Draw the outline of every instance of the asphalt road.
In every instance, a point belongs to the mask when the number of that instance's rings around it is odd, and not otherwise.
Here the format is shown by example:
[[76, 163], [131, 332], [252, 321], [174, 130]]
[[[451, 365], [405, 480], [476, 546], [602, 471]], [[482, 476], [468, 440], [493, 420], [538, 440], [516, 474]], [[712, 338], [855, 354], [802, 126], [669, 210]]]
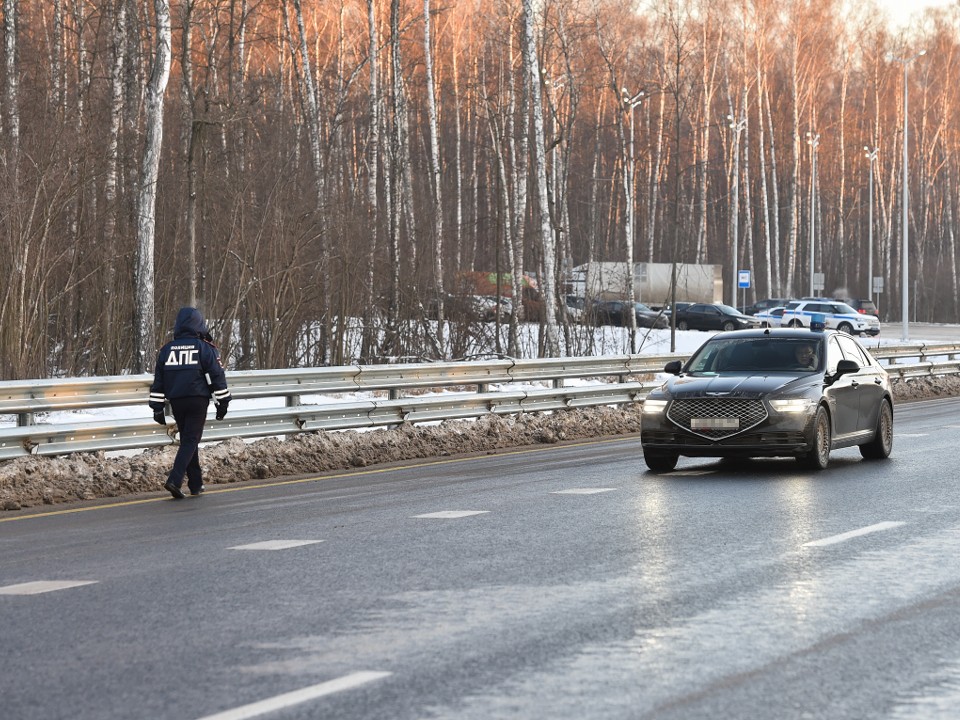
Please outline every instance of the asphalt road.
[[[924, 340], [947, 343], [954, 342], [960, 342], [960, 325], [952, 324], [922, 323], [908, 323], [907, 332], [907, 342], [916, 342]], [[886, 339], [900, 341], [903, 336], [903, 325], [901, 321], [894, 323], [881, 323], [881, 337]]]
[[894, 451], [888, 462], [864, 462], [855, 449], [836, 452], [827, 472], [805, 475], [791, 459], [729, 463], [682, 459], [678, 471], [662, 477], [645, 472], [636, 437], [331, 475], [321, 479], [215, 489], [199, 499], [148, 498], [93, 507], [62, 508], [0, 521], [0, 713], [5, 720], [199, 719], [628, 718], [954, 718], [960, 716], [960, 525], [955, 456], [960, 429], [960, 399], [897, 406]]

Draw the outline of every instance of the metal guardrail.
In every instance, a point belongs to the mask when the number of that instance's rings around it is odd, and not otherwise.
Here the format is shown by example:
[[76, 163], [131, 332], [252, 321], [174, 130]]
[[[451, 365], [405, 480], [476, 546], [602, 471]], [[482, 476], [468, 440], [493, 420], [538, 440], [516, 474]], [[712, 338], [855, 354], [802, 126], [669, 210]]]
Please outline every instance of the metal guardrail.
[[[639, 402], [656, 383], [655, 379], [630, 380], [639, 376], [656, 374], [669, 360], [686, 359], [684, 354], [535, 359], [500, 359], [477, 362], [423, 363], [369, 366], [365, 365], [285, 370], [227, 372], [227, 379], [234, 399], [278, 398], [278, 407], [231, 411], [224, 421], [209, 423], [203, 436], [206, 442], [238, 437], [248, 438], [330, 430], [355, 429], [464, 418]], [[0, 382], [0, 415], [17, 415], [17, 427], [0, 428], [0, 461], [30, 455], [58, 455], [79, 452], [139, 449], [176, 443], [174, 427], [163, 428], [152, 421], [146, 406], [152, 375], [141, 375]], [[870, 349], [891, 374], [903, 378], [960, 373], [960, 344], [914, 344]], [[51, 424], [37, 421], [36, 413], [99, 408], [144, 405], [144, 419], [104, 420]], [[386, 399], [326, 398], [323, 404], [303, 404], [303, 396], [368, 393], [387, 393]], [[412, 391], [449, 389], [473, 385], [477, 391], [401, 397]], [[595, 384], [565, 388], [565, 379], [595, 379]], [[550, 382], [551, 388], [519, 389], [517, 383]], [[508, 386], [491, 392], [492, 385]]]
[[[658, 373], [666, 362], [686, 356], [679, 354], [561, 358], [537, 360], [498, 359], [478, 362], [422, 363], [368, 366], [364, 365], [288, 370], [227, 372], [227, 382], [236, 400], [277, 397], [279, 406], [246, 411], [233, 409], [224, 421], [207, 424], [204, 441], [292, 434], [325, 430], [353, 429], [460, 418], [636, 402], [655, 382], [627, 382], [627, 378]], [[147, 448], [176, 442], [172, 425], [165, 429], [152, 421], [145, 405], [153, 375], [0, 382], [0, 414], [17, 415], [17, 427], [0, 428], [0, 461], [24, 456]], [[99, 408], [144, 405], [144, 419], [49, 424], [37, 421], [37, 413]], [[386, 392], [386, 399], [326, 399], [323, 405], [304, 404], [303, 396]], [[475, 392], [449, 392], [432, 396], [400, 397], [417, 391], [457, 388], [473, 385]], [[596, 384], [577, 387], [563, 387], [566, 379], [596, 378]], [[541, 389], [517, 389], [517, 383], [550, 382], [552, 387]], [[491, 385], [513, 386], [490, 392]], [[613, 376], [620, 382], [602, 382]]]

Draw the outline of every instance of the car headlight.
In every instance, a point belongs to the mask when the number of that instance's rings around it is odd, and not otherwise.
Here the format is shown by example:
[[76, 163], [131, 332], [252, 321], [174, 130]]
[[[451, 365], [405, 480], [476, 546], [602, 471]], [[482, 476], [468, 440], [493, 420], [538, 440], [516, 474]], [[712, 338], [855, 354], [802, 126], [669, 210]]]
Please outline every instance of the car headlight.
[[644, 400], [642, 410], [643, 414], [661, 414], [665, 411], [669, 401], [668, 400], [650, 399], [649, 398]]
[[769, 400], [771, 407], [778, 412], [783, 413], [800, 413], [808, 410], [814, 405], [813, 401], [807, 398], [783, 398], [781, 399], [773, 399]]

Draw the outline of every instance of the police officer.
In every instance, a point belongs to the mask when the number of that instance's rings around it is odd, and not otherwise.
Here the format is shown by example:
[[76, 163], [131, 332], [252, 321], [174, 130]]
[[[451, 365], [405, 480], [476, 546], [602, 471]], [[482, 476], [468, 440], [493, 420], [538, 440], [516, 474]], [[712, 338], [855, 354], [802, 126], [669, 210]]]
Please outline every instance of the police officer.
[[174, 339], [161, 348], [157, 357], [154, 380], [151, 386], [149, 404], [156, 422], [165, 426], [164, 403], [169, 401], [179, 431], [180, 443], [172, 468], [163, 487], [177, 500], [185, 497], [181, 487], [186, 475], [190, 494], [196, 496], [204, 491], [202, 472], [199, 461], [198, 447], [202, 437], [209, 401], [212, 396], [217, 408], [216, 417], [219, 421], [225, 417], [231, 397], [219, 352], [213, 343], [203, 316], [197, 308], [185, 307], [178, 312], [173, 333]]

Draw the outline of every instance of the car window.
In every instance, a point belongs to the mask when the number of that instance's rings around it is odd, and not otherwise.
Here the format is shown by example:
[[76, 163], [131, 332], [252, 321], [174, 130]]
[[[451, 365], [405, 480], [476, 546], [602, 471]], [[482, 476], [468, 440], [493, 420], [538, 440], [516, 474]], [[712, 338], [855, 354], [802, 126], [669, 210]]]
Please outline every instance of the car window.
[[847, 314], [857, 314], [857, 312], [854, 308], [847, 304], [843, 303], [836, 304], [835, 312]]
[[861, 367], [869, 367], [871, 364], [862, 347], [852, 338], [839, 336], [837, 339], [845, 358], [856, 362]]
[[786, 305], [786, 310], [788, 311], [792, 311], [797, 309], [801, 303], [797, 301], [792, 301]]
[[710, 306], [702, 304], [695, 304], [688, 308], [689, 312], [694, 313], [703, 313], [708, 312]]
[[834, 336], [829, 339], [827, 348], [826, 369], [827, 374], [836, 374], [838, 363], [843, 358], [843, 354], [837, 341], [838, 337]]

